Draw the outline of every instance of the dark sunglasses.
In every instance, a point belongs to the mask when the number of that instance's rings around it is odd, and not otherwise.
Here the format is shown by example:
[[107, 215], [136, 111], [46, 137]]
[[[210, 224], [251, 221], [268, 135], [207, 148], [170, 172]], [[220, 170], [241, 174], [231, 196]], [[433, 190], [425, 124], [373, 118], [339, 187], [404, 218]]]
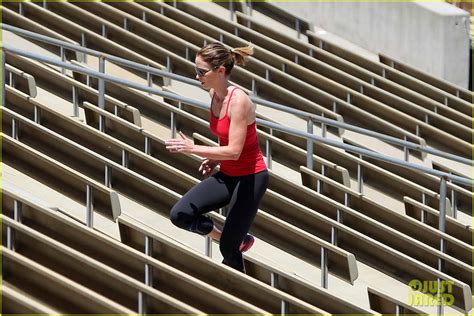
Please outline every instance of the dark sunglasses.
[[205, 76], [208, 72], [212, 71], [218, 68], [219, 67], [215, 67], [211, 69], [204, 69], [196, 67], [195, 66], [195, 71], [197, 76], [201, 77]]

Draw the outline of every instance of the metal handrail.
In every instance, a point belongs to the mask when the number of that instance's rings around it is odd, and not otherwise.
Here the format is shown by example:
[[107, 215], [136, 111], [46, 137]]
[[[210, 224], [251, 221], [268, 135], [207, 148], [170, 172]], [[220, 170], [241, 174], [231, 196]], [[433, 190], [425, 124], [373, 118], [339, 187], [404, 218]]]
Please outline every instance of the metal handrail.
[[[425, 166], [409, 162], [355, 146], [322, 137], [261, 119], [257, 118], [256, 120], [259, 125], [279, 130], [283, 132], [343, 149], [364, 156], [370, 157], [379, 160], [417, 170], [440, 177], [446, 177], [452, 181], [470, 186], [474, 186], [474, 181], [470, 179], [430, 168]], [[3, 51], [9, 51], [15, 54], [34, 59], [88, 75], [96, 78], [126, 86], [146, 92], [156, 94], [162, 97], [185, 103], [193, 106], [208, 110], [210, 104], [176, 94], [136, 83], [128, 80], [105, 74], [97, 71], [67, 63], [60, 60], [15, 48], [7, 44], [3, 46]]]
[[166, 77], [184, 82], [191, 85], [200, 86], [199, 82], [195, 80], [152, 67], [148, 66], [119, 57], [112, 55], [106, 54], [102, 52], [84, 47], [79, 45], [70, 43], [26, 30], [8, 24], [0, 23], [0, 29], [8, 31], [29, 38], [46, 43], [69, 49], [75, 51], [81, 52], [92, 56], [105, 58], [115, 63], [123, 65], [136, 70], [140, 70], [146, 72], [156, 75]]
[[[256, 104], [260, 104], [278, 110], [295, 115], [301, 118], [308, 120], [308, 124], [315, 122], [340, 128], [353, 131], [357, 133], [376, 138], [403, 147], [405, 152], [405, 160], [408, 160], [408, 151], [409, 149], [427, 153], [442, 157], [471, 166], [473, 161], [464, 157], [441, 151], [428, 146], [424, 146], [381, 133], [327, 118], [293, 108], [277, 103], [250, 96], [250, 99]], [[175, 74], [112, 55], [105, 54], [105, 53], [80, 46], [29, 31], [6, 24], [1, 24], [1, 28], [26, 37], [72, 50], [95, 56], [100, 58], [100, 65], [103, 69], [104, 61], [106, 60], [151, 74], [169, 78], [175, 80], [191, 85], [200, 87], [201, 85], [198, 81], [187, 77]], [[308, 132], [313, 128], [308, 126]], [[102, 107], [101, 101], [99, 105]]]

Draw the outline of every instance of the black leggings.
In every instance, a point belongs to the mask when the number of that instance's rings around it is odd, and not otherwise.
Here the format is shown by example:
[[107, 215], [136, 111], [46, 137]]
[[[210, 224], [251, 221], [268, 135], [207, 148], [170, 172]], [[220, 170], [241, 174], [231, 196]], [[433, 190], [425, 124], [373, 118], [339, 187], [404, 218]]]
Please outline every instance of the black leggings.
[[220, 250], [224, 258], [223, 263], [245, 273], [242, 255], [239, 249], [241, 243], [248, 232], [257, 212], [260, 201], [268, 186], [269, 174], [267, 170], [255, 174], [233, 177], [219, 172], [201, 182], [188, 191], [174, 206], [170, 213], [171, 222], [181, 228], [203, 235], [209, 234], [213, 228], [213, 223], [211, 219], [202, 215], [208, 212], [228, 205], [228, 213], [220, 240]]

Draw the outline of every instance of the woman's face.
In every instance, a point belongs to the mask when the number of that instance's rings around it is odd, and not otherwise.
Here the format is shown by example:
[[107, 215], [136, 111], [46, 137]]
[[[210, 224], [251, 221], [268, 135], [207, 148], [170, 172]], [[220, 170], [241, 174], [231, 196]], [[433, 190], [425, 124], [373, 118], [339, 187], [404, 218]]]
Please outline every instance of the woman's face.
[[209, 89], [215, 86], [215, 83], [220, 79], [223, 67], [214, 68], [209, 64], [203, 60], [201, 56], [197, 56], [195, 60], [196, 67], [196, 77], [201, 83], [202, 87]]

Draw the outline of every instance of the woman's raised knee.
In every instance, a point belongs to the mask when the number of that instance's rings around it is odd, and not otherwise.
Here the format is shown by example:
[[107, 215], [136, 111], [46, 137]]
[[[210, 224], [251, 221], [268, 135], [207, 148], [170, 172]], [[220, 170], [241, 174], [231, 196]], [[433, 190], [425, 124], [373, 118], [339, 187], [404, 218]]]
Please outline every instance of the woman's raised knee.
[[175, 207], [174, 206], [170, 212], [170, 221], [176, 226], [181, 228], [185, 228], [187, 226], [185, 222], [185, 216], [183, 216], [183, 213], [179, 211], [179, 209]]

